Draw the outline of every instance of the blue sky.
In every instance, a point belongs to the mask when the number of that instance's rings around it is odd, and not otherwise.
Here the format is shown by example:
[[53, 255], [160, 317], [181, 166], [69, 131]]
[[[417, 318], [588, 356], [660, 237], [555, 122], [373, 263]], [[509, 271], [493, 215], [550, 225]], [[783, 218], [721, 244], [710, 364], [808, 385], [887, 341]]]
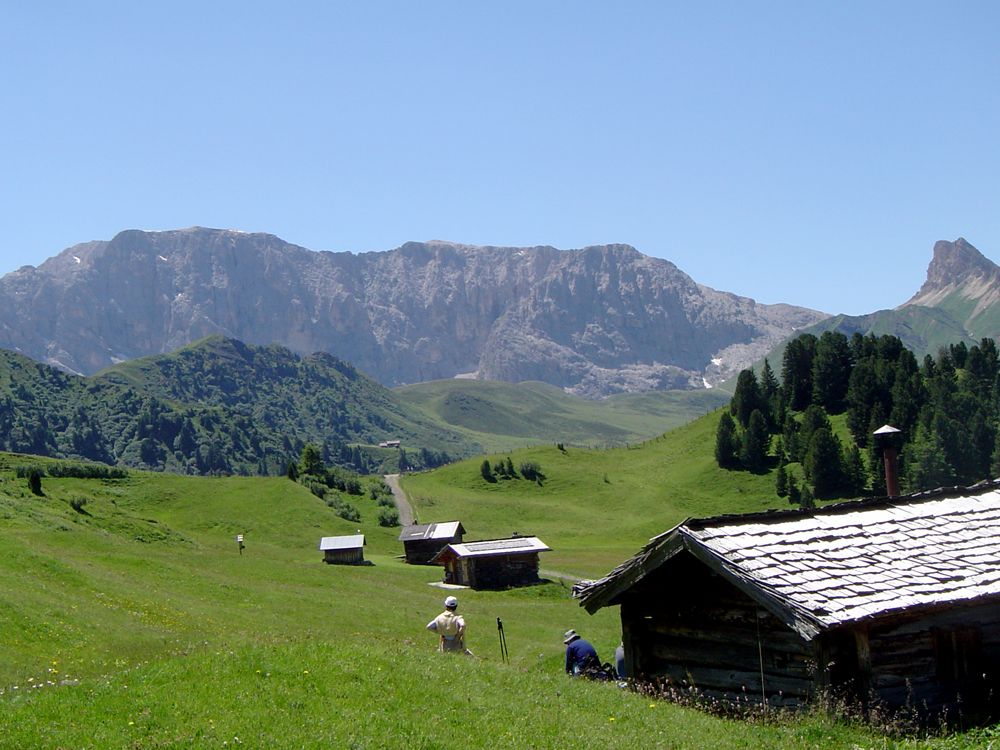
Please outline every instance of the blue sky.
[[935, 240], [963, 236], [994, 260], [1000, 256], [1000, 4], [990, 2], [682, 3], [535, 2], [435, 3], [84, 2], [6, 3], [0, 18], [0, 274], [44, 259], [77, 242], [108, 238], [125, 228], [167, 229], [197, 225], [270, 232], [315, 250], [388, 250], [408, 240], [444, 239], [473, 244], [580, 246], [620, 241], [673, 262], [700, 283], [767, 302], [787, 302], [835, 312], [861, 313], [902, 303], [921, 286]]

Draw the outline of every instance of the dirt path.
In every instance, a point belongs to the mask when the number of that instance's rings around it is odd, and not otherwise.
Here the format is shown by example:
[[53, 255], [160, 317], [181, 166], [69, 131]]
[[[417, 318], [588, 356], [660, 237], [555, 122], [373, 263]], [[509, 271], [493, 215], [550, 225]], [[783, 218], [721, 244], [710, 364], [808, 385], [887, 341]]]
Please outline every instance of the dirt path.
[[399, 482], [400, 474], [386, 474], [383, 478], [392, 491], [396, 507], [398, 511], [401, 525], [406, 526], [414, 524], [414, 515], [413, 510], [404, 491], [402, 489]]

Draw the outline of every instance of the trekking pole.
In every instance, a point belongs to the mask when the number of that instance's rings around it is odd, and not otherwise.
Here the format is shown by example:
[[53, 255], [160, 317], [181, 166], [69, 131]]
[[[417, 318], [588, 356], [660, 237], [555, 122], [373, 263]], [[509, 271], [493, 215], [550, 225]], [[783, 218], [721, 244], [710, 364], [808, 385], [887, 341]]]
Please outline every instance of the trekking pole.
[[509, 657], [503, 624], [501, 618], [497, 616], [497, 624], [501, 655], [501, 659], [503, 663], [509, 663]]

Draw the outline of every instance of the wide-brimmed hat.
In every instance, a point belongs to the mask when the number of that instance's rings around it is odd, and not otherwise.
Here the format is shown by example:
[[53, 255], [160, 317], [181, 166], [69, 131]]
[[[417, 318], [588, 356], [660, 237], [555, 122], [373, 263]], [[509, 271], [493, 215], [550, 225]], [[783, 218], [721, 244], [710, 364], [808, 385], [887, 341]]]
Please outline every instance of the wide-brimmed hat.
[[568, 644], [572, 641], [580, 637], [573, 628], [565, 632], [564, 637], [563, 643]]

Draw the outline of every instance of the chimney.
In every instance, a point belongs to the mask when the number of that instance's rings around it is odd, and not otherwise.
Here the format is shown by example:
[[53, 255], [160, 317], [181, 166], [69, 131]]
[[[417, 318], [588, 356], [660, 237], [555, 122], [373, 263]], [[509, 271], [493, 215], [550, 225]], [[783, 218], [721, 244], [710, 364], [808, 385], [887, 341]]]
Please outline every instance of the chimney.
[[902, 432], [898, 429], [887, 424], [881, 427], [873, 433], [877, 446], [882, 450], [884, 465], [887, 496], [894, 497], [900, 496], [898, 476], [898, 442]]

